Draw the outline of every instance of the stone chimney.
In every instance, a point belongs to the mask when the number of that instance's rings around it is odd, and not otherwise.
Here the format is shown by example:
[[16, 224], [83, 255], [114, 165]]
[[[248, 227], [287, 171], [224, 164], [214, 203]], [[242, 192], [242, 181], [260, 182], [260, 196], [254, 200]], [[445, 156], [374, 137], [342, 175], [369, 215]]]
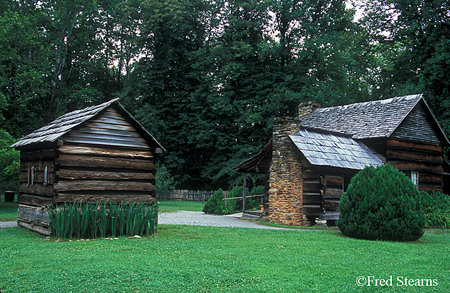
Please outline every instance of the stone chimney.
[[270, 168], [269, 191], [269, 219], [271, 222], [288, 225], [305, 225], [306, 219], [303, 215], [303, 168], [300, 153], [289, 137], [289, 135], [294, 135], [300, 130], [300, 117], [310, 114], [321, 105], [316, 103], [309, 102], [307, 103], [301, 103], [298, 107], [299, 117], [291, 117], [275, 118], [273, 128], [273, 147], [272, 160]]
[[310, 114], [315, 110], [321, 107], [322, 106], [318, 103], [308, 102], [306, 103], [300, 103], [298, 107], [298, 117], [300, 118], [302, 117]]

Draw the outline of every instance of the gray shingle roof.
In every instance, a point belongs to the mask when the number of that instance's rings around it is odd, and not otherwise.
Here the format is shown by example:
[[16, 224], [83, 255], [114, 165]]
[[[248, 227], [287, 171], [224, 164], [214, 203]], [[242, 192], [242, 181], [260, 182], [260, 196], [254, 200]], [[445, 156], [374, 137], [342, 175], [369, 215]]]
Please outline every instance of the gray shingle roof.
[[143, 131], [148, 137], [148, 139], [152, 140], [157, 143], [159, 147], [162, 147], [151, 134], [146, 131], [144, 127], [137, 122], [120, 104], [117, 98], [101, 104], [100, 105], [88, 107], [80, 110], [76, 110], [61, 116], [48, 124], [27, 135], [10, 147], [18, 148], [34, 144], [49, 142], [51, 143], [56, 141], [76, 127], [94, 117], [114, 103], [118, 105]]
[[354, 139], [380, 138], [389, 137], [423, 97], [419, 94], [382, 100], [353, 104], [342, 106], [317, 109], [313, 111], [310, 115], [305, 116], [300, 119], [301, 126], [307, 128], [351, 135]]
[[298, 148], [312, 165], [321, 166], [327, 166], [350, 169], [360, 170], [369, 165], [376, 166], [382, 164], [382, 161], [371, 152], [366, 146], [361, 143], [357, 142], [351, 138], [329, 134], [319, 133], [302, 129], [295, 135], [290, 135], [291, 139]]

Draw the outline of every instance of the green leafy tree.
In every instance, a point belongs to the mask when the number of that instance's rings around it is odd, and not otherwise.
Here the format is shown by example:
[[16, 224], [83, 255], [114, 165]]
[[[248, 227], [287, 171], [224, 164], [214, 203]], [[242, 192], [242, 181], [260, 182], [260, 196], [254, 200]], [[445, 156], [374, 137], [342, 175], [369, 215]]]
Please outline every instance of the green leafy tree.
[[432, 1], [420, 0], [415, 1], [397, 0], [378, 0], [364, 2], [365, 15], [360, 22], [370, 31], [372, 47], [378, 58], [382, 60], [380, 66], [377, 92], [379, 96], [385, 95], [389, 96], [421, 93], [425, 93], [427, 101], [443, 126], [447, 133], [450, 133], [450, 103], [448, 97], [450, 93], [450, 70], [448, 64], [450, 53], [450, 36], [449, 32], [450, 20], [448, 12], [450, 8], [449, 1], [445, 0]]
[[0, 130], [0, 185], [2, 190], [9, 189], [17, 189], [19, 184], [20, 160], [20, 152], [8, 147], [16, 141], [9, 133], [4, 130]]

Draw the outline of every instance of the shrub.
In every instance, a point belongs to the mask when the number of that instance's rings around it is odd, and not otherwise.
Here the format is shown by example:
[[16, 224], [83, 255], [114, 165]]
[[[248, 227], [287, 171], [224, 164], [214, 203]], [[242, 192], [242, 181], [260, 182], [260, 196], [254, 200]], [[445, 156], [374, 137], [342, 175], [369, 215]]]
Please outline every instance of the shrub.
[[222, 189], [220, 189], [215, 192], [205, 204], [203, 210], [203, 212], [211, 214], [222, 214], [226, 213], [225, 204], [223, 198], [224, 200], [224, 194]]
[[[227, 202], [228, 210], [231, 212], [236, 212], [242, 210], [242, 200], [238, 199], [234, 199], [236, 200], [228, 200]], [[227, 195], [227, 198], [243, 197], [243, 186], [234, 186]], [[247, 188], [247, 190], [247, 195], [249, 192]]]
[[423, 210], [425, 214], [425, 223], [426, 227], [433, 228], [441, 228], [446, 229], [450, 228], [450, 196], [439, 192], [428, 193], [424, 191], [420, 192], [421, 197], [421, 201]]
[[[227, 200], [227, 207], [225, 207], [225, 201], [223, 200], [225, 196], [220, 188], [206, 203], [203, 210], [205, 213], [222, 214], [228, 214], [237, 212], [242, 211], [242, 199]], [[261, 200], [260, 198], [246, 198], [246, 210], [250, 210], [255, 208], [259, 208]], [[236, 186], [227, 194], [227, 198], [242, 197], [243, 193], [243, 186]], [[258, 186], [253, 188], [250, 193], [247, 187], [247, 195], [256, 195], [264, 193], [264, 186]]]
[[360, 171], [353, 177], [347, 190], [342, 196], [340, 203], [340, 217], [337, 222], [337, 224], [342, 233], [351, 237], [374, 240], [410, 241], [418, 239], [423, 235], [424, 231], [425, 218], [421, 206], [419, 193], [413, 182], [401, 172], [386, 164], [376, 168], [372, 166], [367, 167]]
[[159, 198], [169, 198], [172, 191], [175, 188], [174, 179], [167, 168], [164, 164], [158, 164], [156, 173], [155, 177], [156, 189], [156, 197]]

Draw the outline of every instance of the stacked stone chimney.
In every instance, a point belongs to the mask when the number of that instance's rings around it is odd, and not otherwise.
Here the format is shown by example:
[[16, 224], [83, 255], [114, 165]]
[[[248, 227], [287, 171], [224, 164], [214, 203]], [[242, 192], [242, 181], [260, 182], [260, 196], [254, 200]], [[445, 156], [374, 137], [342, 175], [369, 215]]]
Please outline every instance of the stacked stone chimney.
[[287, 225], [304, 225], [306, 220], [302, 213], [303, 173], [301, 154], [289, 137], [289, 135], [295, 135], [300, 128], [300, 118], [311, 113], [320, 106], [315, 103], [308, 102], [299, 104], [299, 117], [293, 117], [276, 118], [274, 121], [273, 132], [273, 148], [272, 161], [270, 169], [269, 192], [269, 220], [275, 223]]

